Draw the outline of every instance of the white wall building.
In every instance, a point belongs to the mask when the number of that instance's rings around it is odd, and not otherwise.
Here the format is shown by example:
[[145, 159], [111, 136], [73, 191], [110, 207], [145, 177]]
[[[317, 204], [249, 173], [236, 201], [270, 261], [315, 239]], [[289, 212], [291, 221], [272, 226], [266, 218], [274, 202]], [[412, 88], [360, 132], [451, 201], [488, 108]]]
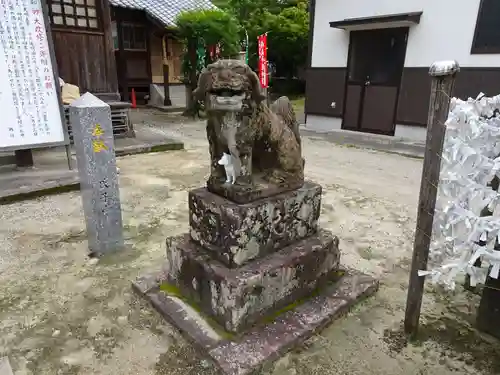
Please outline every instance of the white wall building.
[[429, 66], [436, 60], [457, 60], [462, 68], [457, 77], [454, 94], [459, 97], [477, 96], [481, 92], [490, 95], [500, 94], [500, 0], [348, 0], [311, 0], [311, 29], [309, 67], [307, 75], [306, 104], [306, 125], [308, 129], [325, 131], [340, 129], [368, 132], [424, 140], [430, 89]]

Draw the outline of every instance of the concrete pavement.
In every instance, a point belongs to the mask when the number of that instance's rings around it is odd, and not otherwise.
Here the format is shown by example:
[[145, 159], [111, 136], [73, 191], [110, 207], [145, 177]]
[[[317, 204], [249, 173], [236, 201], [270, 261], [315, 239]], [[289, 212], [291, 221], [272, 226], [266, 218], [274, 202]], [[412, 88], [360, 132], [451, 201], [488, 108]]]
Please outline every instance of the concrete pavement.
[[402, 155], [410, 157], [423, 158], [425, 150], [425, 144], [421, 142], [406, 139], [359, 132], [348, 131], [344, 130], [334, 130], [326, 132], [319, 132], [307, 130], [305, 126], [301, 126], [301, 133], [306, 136], [325, 140], [342, 146], [364, 148]]

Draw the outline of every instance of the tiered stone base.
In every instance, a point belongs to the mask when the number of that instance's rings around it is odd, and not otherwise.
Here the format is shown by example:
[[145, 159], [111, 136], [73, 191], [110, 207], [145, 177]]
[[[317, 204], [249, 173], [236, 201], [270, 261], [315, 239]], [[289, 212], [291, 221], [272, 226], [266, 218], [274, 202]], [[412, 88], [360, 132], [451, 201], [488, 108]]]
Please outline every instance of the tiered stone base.
[[338, 268], [340, 255], [338, 248], [338, 239], [324, 230], [315, 235], [237, 269], [230, 269], [211, 257], [208, 252], [191, 241], [188, 235], [172, 238], [167, 242], [167, 259], [164, 270], [168, 282], [179, 288], [183, 295], [197, 304], [203, 312], [216, 320], [229, 332], [239, 332], [285, 306], [310, 295], [314, 290], [331, 280]]
[[249, 375], [257, 373], [265, 365], [276, 360], [293, 348], [299, 345], [346, 312], [357, 302], [377, 291], [379, 282], [371, 277], [355, 271], [347, 270], [337, 282], [324, 288], [319, 294], [290, 310], [285, 312], [269, 323], [256, 326], [239, 337], [228, 337], [222, 334], [201, 314], [183, 299], [160, 290], [160, 285], [167, 281], [164, 273], [147, 275], [136, 280], [133, 284], [134, 290], [151, 302], [155, 308], [165, 319], [178, 328], [183, 335], [217, 366], [223, 375]]
[[261, 186], [261, 190], [243, 191], [225, 186], [223, 191], [214, 194], [215, 186], [191, 191], [189, 195], [190, 221], [190, 234], [167, 238], [167, 259], [161, 274], [141, 278], [134, 283], [134, 289], [151, 301], [158, 311], [204, 350], [226, 375], [246, 375], [252, 373], [266, 361], [275, 359], [293, 346], [302, 342], [344, 311], [358, 299], [375, 292], [378, 287], [377, 280], [359, 273], [339, 270], [340, 253], [338, 248], [339, 240], [329, 232], [317, 228], [321, 198], [321, 186], [307, 182], [290, 191], [282, 187], [275, 191], [266, 186]]

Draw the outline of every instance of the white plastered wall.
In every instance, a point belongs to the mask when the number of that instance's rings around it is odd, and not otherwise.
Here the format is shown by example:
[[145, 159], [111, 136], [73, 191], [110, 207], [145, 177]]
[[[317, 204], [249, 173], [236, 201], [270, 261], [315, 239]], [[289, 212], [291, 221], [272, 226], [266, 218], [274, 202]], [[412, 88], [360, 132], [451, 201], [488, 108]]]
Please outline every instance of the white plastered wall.
[[[346, 67], [349, 42], [349, 32], [344, 30], [331, 28], [329, 22], [351, 18], [357, 18], [423, 11], [419, 24], [410, 27], [405, 63], [405, 67], [428, 67], [436, 60], [457, 60], [462, 67], [500, 67], [500, 54], [478, 55], [470, 55], [480, 0], [474, 0], [461, 1], [453, 0], [316, 0], [312, 58], [312, 67]], [[397, 125], [396, 136], [425, 139], [425, 128], [408, 128], [401, 129], [401, 125]], [[321, 118], [322, 116], [307, 115], [307, 123], [322, 123], [323, 129], [328, 120], [332, 122], [332, 129], [338, 128], [338, 119]]]

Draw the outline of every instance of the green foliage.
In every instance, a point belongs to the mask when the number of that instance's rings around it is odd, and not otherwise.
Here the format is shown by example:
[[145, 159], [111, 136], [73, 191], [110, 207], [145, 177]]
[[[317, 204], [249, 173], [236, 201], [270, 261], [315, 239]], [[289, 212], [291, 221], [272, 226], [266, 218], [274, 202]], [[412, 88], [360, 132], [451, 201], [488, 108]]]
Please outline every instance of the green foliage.
[[230, 55], [238, 52], [240, 27], [236, 19], [230, 14], [221, 10], [193, 10], [180, 13], [176, 20], [177, 31], [180, 38], [186, 41], [203, 39], [206, 46], [221, 43], [224, 55]]
[[229, 0], [212, 0], [212, 3], [217, 7], [224, 10], [228, 8], [228, 6]]
[[250, 59], [249, 64], [256, 69], [258, 59], [257, 52], [257, 36], [264, 33], [268, 32], [268, 59], [277, 66], [277, 75], [287, 77], [295, 76], [299, 67], [306, 65], [307, 56], [309, 23], [308, 0], [218, 0], [220, 5], [232, 13], [240, 22], [242, 26], [241, 39], [244, 39], [245, 29], [249, 37]]
[[298, 69], [306, 64], [308, 49], [309, 23], [309, 15], [304, 3], [299, 3], [298, 5], [284, 9], [277, 15], [272, 17], [269, 24], [270, 30], [268, 37], [268, 56], [269, 60], [276, 64], [277, 72], [280, 76], [292, 77], [297, 73]]
[[[177, 33], [178, 37], [184, 42], [185, 50], [182, 66], [182, 69], [185, 83], [191, 86], [195, 83], [191, 82], [194, 78], [191, 73], [194, 69], [197, 75], [207, 62], [206, 53], [206, 47], [218, 44], [221, 46], [221, 52], [223, 56], [229, 56], [234, 54], [239, 51], [240, 37], [240, 26], [235, 17], [231, 13], [216, 9], [210, 10], [193, 10], [181, 12], [176, 19]], [[192, 67], [191, 59], [192, 54], [196, 55], [196, 68]]]

